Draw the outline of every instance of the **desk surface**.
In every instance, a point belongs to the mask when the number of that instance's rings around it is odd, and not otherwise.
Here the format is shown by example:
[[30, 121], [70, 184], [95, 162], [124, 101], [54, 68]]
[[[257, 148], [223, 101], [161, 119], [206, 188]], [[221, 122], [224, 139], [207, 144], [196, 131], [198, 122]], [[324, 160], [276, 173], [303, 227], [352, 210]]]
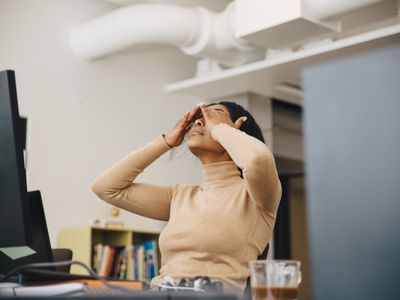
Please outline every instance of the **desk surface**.
[[[125, 293], [119, 289], [111, 289], [105, 288], [98, 280], [94, 280], [90, 279], [69, 280], [62, 282], [37, 282], [33, 281], [19, 287], [33, 288], [35, 289], [40, 288], [39, 293], [44, 293], [43, 288], [49, 288], [46, 298], [56, 298], [60, 300], [67, 299], [86, 299], [88, 298], [95, 299], [99, 298], [104, 299], [117, 299], [121, 298], [159, 300], [181, 300], [185, 299], [192, 300], [211, 300], [215, 299], [230, 300], [238, 300], [241, 298], [234, 294], [226, 294], [214, 292], [175, 291], [165, 291], [143, 290], [143, 282], [118, 281], [108, 281], [110, 284], [124, 288], [128, 288], [131, 292]], [[17, 297], [20, 299], [37, 299], [44, 296], [38, 294], [33, 291], [27, 291], [19, 293], [12, 290], [4, 284], [4, 288], [0, 288], [0, 299], [14, 299]], [[81, 285], [78, 287], [73, 287], [69, 289], [60, 290], [54, 293], [54, 286], [63, 287], [70, 285]]]
[[[225, 300], [237, 300], [241, 299], [238, 296], [231, 294], [199, 293], [201, 292], [165, 292], [150, 291], [146, 292], [135, 292], [131, 294], [122, 295], [84, 295], [62, 296], [56, 296], [46, 297], [46, 299], [68, 300], [75, 299], [77, 300], [82, 299], [102, 299], [106, 300], [110, 299], [133, 299], [156, 300], [218, 300], [216, 299]], [[37, 300], [37, 297], [1, 297], [2, 300], [11, 299], [17, 298], [23, 300], [33, 299]]]

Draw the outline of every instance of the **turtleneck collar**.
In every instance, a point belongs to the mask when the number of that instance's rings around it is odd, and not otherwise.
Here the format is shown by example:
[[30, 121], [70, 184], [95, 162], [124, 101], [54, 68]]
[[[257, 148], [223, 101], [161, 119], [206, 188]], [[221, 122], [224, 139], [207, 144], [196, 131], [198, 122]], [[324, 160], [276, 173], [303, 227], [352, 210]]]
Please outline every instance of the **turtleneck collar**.
[[205, 189], [212, 187], [224, 186], [229, 181], [241, 179], [239, 170], [236, 164], [232, 160], [223, 162], [208, 164], [203, 165], [203, 182], [202, 187]]

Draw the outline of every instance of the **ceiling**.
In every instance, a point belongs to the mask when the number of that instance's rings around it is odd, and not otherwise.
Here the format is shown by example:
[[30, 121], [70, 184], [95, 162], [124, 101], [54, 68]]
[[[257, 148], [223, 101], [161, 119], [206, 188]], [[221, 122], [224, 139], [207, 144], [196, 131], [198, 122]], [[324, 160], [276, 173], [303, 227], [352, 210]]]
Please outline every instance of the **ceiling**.
[[231, 0], [103, 0], [120, 6], [125, 6], [137, 4], [148, 3], [174, 4], [177, 5], [192, 7], [200, 6], [217, 12], [222, 11]]

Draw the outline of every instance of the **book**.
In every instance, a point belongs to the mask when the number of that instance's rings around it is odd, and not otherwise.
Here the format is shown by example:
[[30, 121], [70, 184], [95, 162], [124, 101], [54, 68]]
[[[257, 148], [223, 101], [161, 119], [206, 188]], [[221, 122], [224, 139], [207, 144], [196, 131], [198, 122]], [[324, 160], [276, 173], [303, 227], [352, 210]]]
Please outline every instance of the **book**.
[[128, 251], [127, 247], [124, 247], [122, 252], [121, 253], [121, 260], [119, 270], [119, 278], [120, 280], [127, 279], [127, 269], [128, 255]]
[[145, 257], [144, 253], [144, 249], [143, 244], [139, 244], [137, 250], [137, 259], [138, 275], [137, 280], [143, 281], [147, 281], [146, 280], [145, 272], [146, 270], [144, 262]]
[[125, 269], [126, 275], [126, 279], [131, 280], [135, 279], [134, 278], [134, 265], [133, 267], [134, 262], [132, 253], [133, 251], [133, 245], [128, 245], [126, 248], [126, 271]]
[[106, 273], [107, 261], [108, 255], [109, 257], [110, 247], [107, 245], [106, 244], [103, 248], [100, 262], [99, 266], [98, 273], [100, 276], [106, 276], [105, 273]]
[[144, 254], [145, 270], [145, 278], [147, 282], [150, 282], [154, 276], [155, 277], [157, 274], [157, 269], [158, 271], [157, 264], [157, 259], [156, 242], [151, 240], [143, 242]]
[[109, 250], [108, 254], [106, 258], [105, 265], [106, 265], [103, 276], [107, 277], [110, 276], [112, 263], [115, 251], [115, 248], [112, 246], [108, 246]]
[[100, 270], [102, 260], [103, 244], [99, 243], [94, 245], [93, 246], [93, 251], [92, 264], [92, 268], [97, 272], [101, 271]]
[[135, 244], [127, 246], [121, 246], [103, 245], [101, 242], [92, 246], [92, 251], [93, 255], [92, 260], [92, 266], [100, 276], [114, 278], [112, 279], [133, 280], [148, 282], [152, 281], [152, 278], [158, 275], [158, 257], [157, 242], [153, 240], [147, 240], [149, 241], [136, 242]]
[[110, 276], [115, 279], [119, 279], [120, 275], [120, 268], [122, 263], [122, 259], [123, 251], [125, 248], [126, 247], [119, 247], [117, 248], [116, 249], [116, 254], [114, 257], [116, 261], [115, 260], [115, 265], [114, 265], [112, 274]]

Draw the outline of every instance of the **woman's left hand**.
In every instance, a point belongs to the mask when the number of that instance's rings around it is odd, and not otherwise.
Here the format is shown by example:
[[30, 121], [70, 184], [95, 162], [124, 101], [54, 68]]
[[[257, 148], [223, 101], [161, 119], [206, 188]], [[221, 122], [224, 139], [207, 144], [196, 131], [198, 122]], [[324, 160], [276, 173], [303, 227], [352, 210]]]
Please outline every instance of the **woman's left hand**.
[[211, 131], [213, 127], [221, 123], [224, 123], [229, 125], [237, 129], [239, 129], [243, 123], [247, 120], [247, 117], [240, 117], [233, 123], [228, 113], [224, 111], [217, 109], [219, 110], [213, 109], [213, 107], [212, 106], [208, 107], [201, 105], [200, 107], [202, 114], [204, 117], [207, 128]]

